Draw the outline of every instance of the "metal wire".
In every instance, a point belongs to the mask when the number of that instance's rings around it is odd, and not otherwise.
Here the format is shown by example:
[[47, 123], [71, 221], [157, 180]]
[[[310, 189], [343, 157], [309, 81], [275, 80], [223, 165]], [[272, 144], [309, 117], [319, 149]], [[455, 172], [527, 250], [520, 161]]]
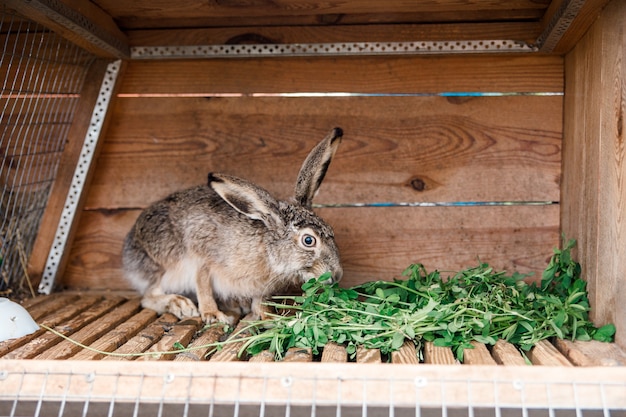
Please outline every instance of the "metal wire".
[[[625, 382], [569, 381], [553, 378], [543, 382], [541, 378], [520, 380], [498, 377], [486, 371], [484, 377], [468, 379], [449, 368], [450, 372], [428, 370], [431, 378], [413, 377], [410, 373], [419, 374], [424, 365], [401, 368], [402, 374], [370, 377], [354, 376], [307, 376], [249, 375], [223, 375], [197, 370], [192, 373], [158, 372], [92, 372], [87, 373], [53, 370], [31, 372], [13, 370], [0, 373], [0, 415], [52, 415], [52, 409], [61, 417], [66, 412], [71, 415], [172, 415], [174, 409], [177, 415], [229, 415], [338, 416], [399, 415], [431, 416], [486, 415], [502, 416], [555, 415], [577, 417], [601, 413], [604, 417], [621, 416], [625, 410], [626, 398], [620, 397], [619, 392], [626, 392]], [[553, 392], [559, 392], [558, 399], [553, 398]], [[612, 400], [607, 404], [609, 392]]]
[[3, 37], [3, 52], [0, 58], [0, 66], [3, 76], [0, 80], [0, 227], [1, 234], [0, 251], [0, 296], [10, 291], [23, 292], [28, 289], [29, 281], [26, 271], [26, 264], [32, 250], [49, 194], [53, 184], [79, 98], [79, 94], [87, 71], [95, 57], [40, 25], [25, 18], [3, 6], [0, 10], [0, 31]]

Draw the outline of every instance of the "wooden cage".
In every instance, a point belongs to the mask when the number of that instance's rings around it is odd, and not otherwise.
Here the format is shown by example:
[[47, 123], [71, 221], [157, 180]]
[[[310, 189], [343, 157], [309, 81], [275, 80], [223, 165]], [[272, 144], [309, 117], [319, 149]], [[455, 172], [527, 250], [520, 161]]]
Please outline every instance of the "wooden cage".
[[[166, 350], [174, 344], [215, 340], [220, 334], [199, 334], [200, 320], [179, 321], [140, 308], [139, 300], [122, 276], [120, 255], [123, 238], [143, 208], [173, 191], [204, 182], [208, 171], [225, 172], [252, 180], [282, 198], [290, 197], [299, 165], [310, 148], [333, 127], [340, 126], [346, 135], [316, 200], [316, 211], [334, 227], [345, 271], [342, 286], [396, 277], [411, 263], [421, 262], [429, 269], [456, 270], [483, 261], [503, 270], [539, 274], [563, 236], [577, 240], [576, 257], [583, 267], [595, 325], [616, 324], [615, 344], [544, 343], [529, 354], [536, 366], [516, 366], [505, 345], [489, 352], [479, 345], [461, 367], [446, 352], [427, 345], [427, 363], [417, 364], [410, 345], [393, 360], [403, 364], [337, 363], [330, 346], [320, 364], [299, 362], [300, 351], [282, 363], [226, 361], [237, 357], [225, 349], [221, 358], [205, 361], [202, 354], [152, 357], [126, 362], [85, 350], [43, 330], [24, 338], [0, 343], [0, 415], [55, 414], [306, 415], [514, 415], [597, 412], [614, 416], [626, 414], [626, 158], [624, 123], [626, 104], [626, 4], [625, 0], [393, 1], [321, 2], [317, 0], [235, 1], [2, 0], [3, 11], [14, 21], [35, 22], [43, 40], [56, 35], [86, 54], [70, 64], [57, 47], [58, 62], [47, 71], [61, 73], [80, 66], [84, 72], [76, 91], [34, 93], [31, 84], [18, 93], [5, 85], [1, 98], [4, 109], [43, 96], [72, 101], [75, 109], [68, 118], [58, 162], [38, 228], [22, 260], [32, 287], [46, 293], [23, 302], [33, 317], [86, 344], [106, 350]], [[8, 185], [31, 154], [14, 156], [4, 141], [1, 179]], [[7, 45], [24, 44], [4, 21], [0, 24], [5, 56], [15, 56]], [[33, 80], [5, 59], [0, 64], [4, 75]], [[6, 131], [13, 119], [3, 109], [0, 127]], [[36, 107], [30, 113], [54, 113], [54, 107]], [[8, 234], [3, 223], [3, 258]], [[346, 359], [338, 346], [340, 363]]]

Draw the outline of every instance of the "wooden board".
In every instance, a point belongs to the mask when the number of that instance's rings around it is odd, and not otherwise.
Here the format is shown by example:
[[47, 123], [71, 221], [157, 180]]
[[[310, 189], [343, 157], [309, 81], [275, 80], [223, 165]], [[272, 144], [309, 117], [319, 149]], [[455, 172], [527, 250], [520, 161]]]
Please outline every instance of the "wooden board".
[[82, 410], [88, 405], [90, 411], [105, 415], [109, 412], [132, 415], [134, 410], [139, 414], [146, 410], [175, 410], [177, 415], [184, 415], [185, 403], [191, 406], [191, 415], [233, 415], [233, 407], [241, 406], [242, 410], [272, 410], [271, 406], [280, 405], [280, 416], [284, 407], [297, 417], [299, 409], [309, 415], [312, 409], [324, 411], [324, 415], [361, 415], [364, 409], [368, 415], [387, 415], [389, 410], [394, 410], [394, 415], [414, 415], [417, 409], [434, 413], [479, 410], [483, 413], [514, 412], [517, 416], [524, 410], [553, 410], [555, 414], [596, 413], [600, 410], [609, 410], [611, 415], [618, 415], [626, 406], [626, 375], [622, 368], [581, 368], [417, 365], [288, 363], [212, 363], [208, 364], [157, 362], [144, 363], [122, 362], [112, 371], [111, 364], [97, 361], [5, 361], [2, 365], [5, 377], [0, 382], [3, 398], [0, 404], [8, 415], [14, 404], [58, 403], [61, 397], [67, 410]]
[[485, 344], [473, 341], [470, 344], [474, 347], [470, 349], [464, 349], [464, 358], [463, 363], [470, 365], [494, 365], [496, 364]]
[[515, 346], [508, 342], [504, 340], [500, 339], [496, 343], [492, 348], [492, 355], [494, 360], [497, 364], [504, 365], [511, 365], [520, 366], [527, 365], [525, 360]]
[[315, 201], [321, 204], [395, 202], [507, 201], [559, 201], [562, 97], [557, 96], [508, 96], [504, 97], [438, 97], [252, 98], [119, 98], [113, 109], [113, 120], [97, 162], [97, 169], [87, 196], [86, 209], [140, 208], [179, 189], [205, 183], [208, 171], [224, 172], [251, 180], [283, 199], [292, 195], [298, 170], [309, 150], [335, 126], [343, 127], [344, 138]]
[[133, 30], [127, 32], [130, 46], [167, 46], [257, 44], [294, 44], [365, 42], [391, 42], [489, 40], [502, 40], [507, 39], [524, 40], [530, 43], [534, 42], [540, 34], [540, 23], [524, 21], [522, 22], [490, 22], [470, 23], [462, 22], [415, 24], [366, 25], [354, 24], [347, 25], [283, 26], [214, 27], [208, 28], [145, 30]]
[[261, 2], [227, 3], [216, 3], [173, 1], [152, 1], [144, 0], [125, 3], [112, 0], [98, 0], [94, 2], [107, 12], [125, 29], [177, 27], [253, 26], [275, 26], [279, 24], [315, 25], [328, 24], [380, 23], [398, 20], [398, 16], [402, 16], [402, 21], [425, 21], [432, 22], [452, 20], [477, 21], [510, 20], [508, 21], [536, 19], [540, 18], [546, 10], [547, 3], [528, 0], [511, 1], [504, 4], [497, 2], [462, 2], [426, 1], [409, 3], [395, 0], [383, 3], [372, 1], [330, 2], [322, 2], [318, 0]]
[[560, 56], [513, 55], [475, 56], [399, 57], [395, 56], [371, 57], [238, 59], [147, 61], [130, 61], [120, 92], [122, 96], [135, 95], [178, 95], [185, 94], [209, 96], [216, 93], [285, 93], [308, 92], [397, 93], [432, 93], [465, 91], [478, 92], [563, 92], [563, 61]]
[[[351, 286], [367, 281], [397, 277], [412, 263], [423, 263], [429, 270], [454, 271], [477, 265], [479, 261], [487, 262], [499, 270], [526, 272], [534, 271], [536, 275], [530, 279], [539, 279], [541, 271], [546, 267], [553, 248], [559, 244], [558, 217], [559, 205], [546, 206], [490, 207], [360, 208], [320, 209], [320, 215], [333, 225], [344, 268], [343, 286]], [[139, 212], [135, 211], [87, 211], [83, 215], [62, 284], [72, 288], [109, 289], [131, 289], [122, 276], [120, 255], [123, 239]]]
[[433, 342], [424, 342], [424, 363], [431, 364], [456, 364], [457, 362], [455, 357], [450, 347], [435, 346]]
[[583, 276], [587, 279], [593, 318], [597, 326], [612, 322], [617, 326], [616, 340], [622, 347], [626, 346], [626, 281], [623, 276], [626, 269], [626, 222], [623, 214], [626, 209], [626, 189], [623, 179], [626, 175], [626, 150], [624, 143], [626, 104], [626, 60], [623, 53], [626, 48], [626, 32], [623, 24], [626, 13], [626, 4], [622, 1], [614, 1], [609, 4], [600, 17], [574, 49], [566, 58], [566, 89], [564, 117], [563, 178], [561, 211], [562, 227], [565, 235], [578, 241], [577, 257], [583, 267]]

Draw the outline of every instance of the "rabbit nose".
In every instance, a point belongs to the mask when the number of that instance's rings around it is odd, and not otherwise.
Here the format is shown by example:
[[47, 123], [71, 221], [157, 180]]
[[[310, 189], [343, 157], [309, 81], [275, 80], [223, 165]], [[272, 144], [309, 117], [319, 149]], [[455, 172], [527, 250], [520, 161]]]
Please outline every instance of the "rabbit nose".
[[343, 275], [343, 271], [342, 268], [340, 268], [332, 272], [332, 282], [334, 283], [338, 282], [342, 279]]

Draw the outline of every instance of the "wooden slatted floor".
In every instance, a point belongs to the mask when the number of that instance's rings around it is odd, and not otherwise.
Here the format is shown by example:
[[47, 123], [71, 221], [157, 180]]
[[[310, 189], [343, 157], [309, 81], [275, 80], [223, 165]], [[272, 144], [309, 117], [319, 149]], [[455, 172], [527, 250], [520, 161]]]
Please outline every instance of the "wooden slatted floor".
[[[84, 360], [112, 360], [237, 361], [243, 359], [237, 356], [242, 342], [233, 342], [215, 353], [208, 355], [210, 348], [197, 349], [175, 354], [162, 354], [173, 350], [176, 343], [186, 346], [203, 346], [228, 337], [220, 327], [205, 328], [199, 318], [180, 320], [169, 314], [158, 316], [154, 311], [141, 308], [139, 299], [136, 295], [120, 294], [101, 294], [66, 292], [27, 300], [23, 304], [37, 322], [47, 326], [83, 345], [89, 346], [97, 350], [86, 349], [42, 328], [36, 332], [23, 338], [0, 342], [0, 359], [61, 359]], [[558, 340], [553, 343], [544, 340], [527, 353], [528, 358], [534, 365], [565, 366], [626, 366], [626, 353], [614, 344], [595, 342], [576, 342]], [[491, 349], [481, 343], [474, 343], [474, 349], [466, 349], [464, 353], [464, 364], [477, 365], [525, 365], [526, 361], [514, 346], [500, 339]], [[292, 348], [282, 360], [286, 362], [347, 362], [348, 358], [345, 347], [330, 342], [318, 357], [314, 357], [308, 349]], [[426, 342], [423, 353], [424, 363], [435, 364], [458, 364], [450, 348], [436, 346]], [[392, 363], [415, 364], [419, 363], [415, 345], [408, 340], [400, 350], [392, 354], [389, 359]], [[362, 363], [375, 363], [384, 361], [379, 351], [368, 349], [358, 349], [355, 362]], [[274, 356], [267, 351], [244, 360], [265, 362], [274, 361]], [[117, 354], [129, 354], [147, 352], [153, 354], [140, 356], [125, 356]], [[115, 356], [99, 352], [114, 352]]]

